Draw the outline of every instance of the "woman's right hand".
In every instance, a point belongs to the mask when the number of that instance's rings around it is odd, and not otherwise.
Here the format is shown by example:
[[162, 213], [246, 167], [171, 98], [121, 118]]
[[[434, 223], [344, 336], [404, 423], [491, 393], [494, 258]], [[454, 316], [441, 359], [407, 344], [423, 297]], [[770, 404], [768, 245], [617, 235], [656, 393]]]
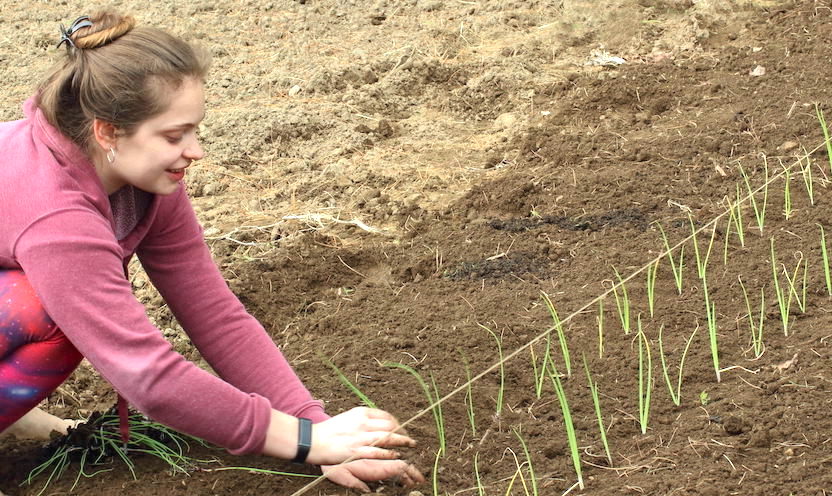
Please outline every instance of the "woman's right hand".
[[[312, 443], [307, 459], [308, 463], [320, 465], [333, 465], [352, 459], [376, 459], [389, 460], [399, 458], [399, 453], [388, 448], [415, 446], [415, 441], [405, 434], [401, 433], [401, 428], [395, 417], [385, 411], [364, 407], [357, 407], [312, 426]], [[263, 453], [269, 455], [285, 459], [293, 459], [297, 451], [298, 431], [298, 419], [273, 409]]]
[[314, 464], [323, 465], [340, 463], [348, 459], [397, 459], [400, 453], [387, 448], [404, 447], [413, 447], [416, 443], [413, 439], [404, 434], [396, 418], [386, 411], [364, 407], [356, 407], [320, 423], [313, 425], [312, 444], [307, 461]]

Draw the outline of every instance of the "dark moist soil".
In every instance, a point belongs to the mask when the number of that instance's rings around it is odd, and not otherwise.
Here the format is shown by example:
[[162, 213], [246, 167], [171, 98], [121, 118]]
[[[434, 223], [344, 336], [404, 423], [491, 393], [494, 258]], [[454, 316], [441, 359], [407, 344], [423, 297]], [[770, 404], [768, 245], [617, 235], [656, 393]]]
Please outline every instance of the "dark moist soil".
[[[814, 104], [832, 115], [828, 85], [832, 16], [828, 1], [710, 3], [702, 1], [613, 2], [605, 9], [579, 2], [415, 2], [359, 2], [197, 2], [159, 7], [160, 17], [186, 13], [187, 27], [216, 54], [204, 138], [210, 156], [189, 181], [208, 240], [233, 290], [279, 343], [309, 388], [333, 414], [359, 404], [319, 356], [330, 359], [381, 407], [408, 421], [428, 405], [416, 381], [403, 371], [379, 366], [384, 361], [402, 362], [435, 379], [441, 394], [457, 392], [443, 404], [448, 450], [439, 465], [437, 486], [440, 494], [476, 494], [475, 459], [487, 494], [504, 494], [524, 457], [515, 429], [528, 443], [541, 494], [562, 494], [576, 482], [559, 405], [549, 382], [537, 399], [529, 349], [506, 361], [503, 414], [495, 416], [499, 377], [497, 369], [472, 384], [476, 433], [471, 431], [464, 400], [467, 362], [473, 376], [496, 364], [497, 345], [485, 327], [501, 335], [504, 354], [515, 353], [553, 325], [540, 292], [552, 297], [568, 341], [573, 375], [563, 381], [577, 432], [587, 494], [744, 495], [824, 495], [832, 485], [829, 361], [832, 315], [822, 269], [818, 223], [829, 229], [830, 171]], [[103, 495], [293, 494], [306, 480], [233, 472], [195, 472], [189, 477], [170, 475], [158, 461], [141, 459], [135, 481], [125, 468], [79, 481], [75, 493]], [[678, 294], [667, 257], [658, 265], [653, 316], [647, 307], [645, 266], [662, 253], [661, 225], [673, 245], [691, 234], [688, 213], [702, 233], [697, 237], [702, 256], [714, 232], [706, 283], [716, 311], [721, 382], [717, 382], [709, 346], [702, 282], [697, 277], [691, 240], [685, 244], [683, 289]], [[784, 177], [771, 183], [762, 234], [747, 201], [742, 210], [746, 246], [726, 220], [724, 197], [734, 198], [744, 170], [754, 188], [791, 165], [805, 153], [814, 176], [814, 206], [796, 165], [790, 176], [791, 218], [784, 218]], [[59, 415], [76, 416], [105, 408], [113, 399], [108, 386], [84, 364], [46, 406]], [[801, 259], [808, 261], [806, 311], [792, 302], [790, 335], [784, 335], [773, 286], [769, 240], [775, 240], [777, 262], [791, 273]], [[0, 479], [7, 494], [34, 495], [41, 486], [17, 488], [38, 458], [38, 444], [0, 441]], [[652, 350], [654, 386], [647, 433], [638, 424], [638, 341], [635, 331], [637, 315]], [[200, 360], [139, 271], [132, 280], [150, 315], [182, 354]], [[404, 455], [430, 477], [438, 445], [433, 418], [427, 413], [407, 423], [420, 445]], [[625, 336], [611, 293], [604, 300], [603, 350], [599, 350], [597, 297], [609, 291], [617, 270], [627, 282], [633, 330]], [[685, 364], [680, 407], [672, 404], [657, 355], [660, 328], [671, 377], [675, 379], [685, 341], [697, 328]], [[14, 25], [35, 33], [75, 15], [50, 5], [42, 14], [9, 13], [2, 30]], [[758, 316], [760, 288], [764, 288], [765, 353], [754, 358], [740, 278]], [[606, 461], [582, 364], [584, 355], [598, 387], [613, 465]], [[13, 45], [2, 44], [0, 58], [15, 78], [9, 94], [20, 98], [33, 79], [17, 69]], [[208, 451], [228, 465], [297, 470], [291, 464]], [[600, 47], [628, 62], [617, 66], [585, 65]], [[308, 494], [356, 494], [324, 482]], [[373, 485], [382, 494], [412, 494], [391, 482]], [[50, 494], [67, 492], [74, 476], [51, 483]], [[566, 371], [556, 339], [552, 347], [556, 366]], [[380, 233], [332, 220], [361, 220]], [[27, 57], [40, 61], [46, 49], [37, 45]], [[4, 109], [12, 119], [17, 108], [11, 99]], [[286, 219], [315, 212], [330, 217]], [[518, 477], [510, 494], [524, 494]], [[269, 47], [266, 34], [281, 41]]]

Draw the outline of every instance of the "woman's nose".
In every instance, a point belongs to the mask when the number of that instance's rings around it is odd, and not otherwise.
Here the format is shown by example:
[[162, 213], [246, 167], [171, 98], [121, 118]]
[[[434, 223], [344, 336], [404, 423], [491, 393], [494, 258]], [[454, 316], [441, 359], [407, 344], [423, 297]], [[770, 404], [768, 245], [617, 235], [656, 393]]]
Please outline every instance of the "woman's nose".
[[185, 157], [191, 160], [198, 160], [204, 157], [205, 153], [198, 140], [195, 139], [185, 150], [183, 154]]

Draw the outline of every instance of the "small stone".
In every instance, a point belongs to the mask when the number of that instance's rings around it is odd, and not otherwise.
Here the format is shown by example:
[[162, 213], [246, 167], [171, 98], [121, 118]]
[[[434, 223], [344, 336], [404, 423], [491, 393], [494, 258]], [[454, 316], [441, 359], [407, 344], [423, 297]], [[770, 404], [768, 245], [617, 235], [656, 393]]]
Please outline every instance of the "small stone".
[[387, 138], [391, 137], [394, 133], [394, 129], [390, 122], [385, 119], [379, 120], [378, 126], [375, 132], [380, 136]]
[[777, 148], [785, 152], [788, 152], [797, 148], [800, 145], [796, 142], [791, 140], [785, 142]]
[[755, 66], [749, 73], [749, 75], [756, 77], [762, 76], [766, 74], [766, 68], [760, 65]]
[[298, 85], [293, 85], [288, 91], [288, 96], [293, 97], [299, 94], [302, 90], [302, 88]]
[[726, 433], [730, 435], [737, 435], [743, 433], [743, 423], [741, 419], [737, 417], [733, 416], [729, 416], [724, 420], [723, 427]]

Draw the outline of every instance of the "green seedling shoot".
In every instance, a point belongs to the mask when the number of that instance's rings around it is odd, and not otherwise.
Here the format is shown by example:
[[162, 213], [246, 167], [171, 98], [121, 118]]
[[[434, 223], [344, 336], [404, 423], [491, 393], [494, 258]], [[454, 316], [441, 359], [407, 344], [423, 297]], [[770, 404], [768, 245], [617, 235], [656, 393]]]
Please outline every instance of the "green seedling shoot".
[[768, 191], [769, 171], [767, 162], [767, 158], [764, 157], [765, 176], [763, 190], [763, 197], [761, 205], [758, 203], [753, 189], [747, 174], [741, 166], [739, 168], [748, 192], [755, 215], [756, 222], [762, 236], [764, 227], [767, 204]]
[[480, 324], [477, 325], [489, 332], [496, 342], [498, 350], [499, 360], [499, 371], [500, 379], [496, 403], [496, 416], [500, 417], [502, 411], [505, 383], [505, 375], [503, 354], [502, 345], [502, 341], [500, 337], [498, 337], [496, 333], [490, 329]]
[[674, 405], [680, 406], [681, 402], [681, 387], [683, 380], [683, 373], [685, 360], [691, 344], [694, 337], [699, 328], [698, 323], [690, 336], [686, 341], [680, 360], [677, 379], [675, 387], [670, 379], [670, 375], [666, 361], [663, 346], [663, 331], [664, 325], [660, 326], [658, 336], [658, 340], [660, 355], [660, 359], [664, 378]]
[[765, 319], [765, 308], [766, 310], [764, 288], [761, 288], [760, 293], [761, 294], [760, 303], [759, 319], [756, 324], [751, 306], [749, 296], [741, 277], [738, 278], [743, 294], [747, 310], [747, 314], [750, 330], [752, 347], [755, 358], [759, 358], [762, 354], [764, 350], [763, 335]]
[[715, 302], [712, 301], [709, 293], [706, 279], [703, 279], [703, 290], [709, 336], [709, 341], [711, 352], [712, 360], [717, 380], [717, 382], [721, 382], [721, 371], [719, 365], [719, 358], [716, 313], [715, 306]]
[[[786, 277], [790, 292], [790, 297], [793, 296], [796, 303], [797, 303], [801, 313], [805, 313], [807, 297], [807, 289], [808, 261], [803, 257], [802, 253], [799, 253], [799, 258], [793, 274], [790, 276], [788, 271], [784, 268], [784, 276]], [[798, 285], [797, 278], [801, 264], [803, 265], [803, 274], [800, 293], [798, 291]]]
[[477, 434], [475, 416], [475, 411], [473, 402], [472, 383], [472, 376], [469, 364], [466, 357], [460, 349], [466, 376], [466, 394], [465, 399], [467, 415], [472, 432], [472, 436], [476, 437]]
[[520, 442], [524, 452], [527, 462], [527, 464], [532, 490], [531, 494], [534, 496], [538, 496], [538, 486], [536, 477], [531, 456], [526, 442], [523, 438], [519, 431], [515, 428], [512, 428], [513, 432]]
[[740, 185], [736, 183], [736, 200], [735, 207], [734, 223], [736, 230], [738, 238], [740, 242], [741, 247], [745, 248], [744, 237], [744, 222], [742, 216], [742, 199], [740, 189]]
[[583, 363], [592, 398], [600, 435], [601, 439], [607, 458], [610, 467], [613, 466], [612, 458], [607, 439], [605, 426], [603, 421], [598, 390], [597, 382], [593, 381], [587, 362], [586, 357], [582, 355]]
[[801, 169], [801, 173], [806, 190], [812, 206], [814, 206], [814, 197], [813, 182], [812, 163], [807, 150], [803, 147], [803, 156], [806, 160], [806, 166], [803, 165], [803, 159], [801, 158], [799, 162]]
[[546, 374], [547, 363], [551, 360], [551, 335], [552, 327], [546, 331], [544, 352], [542, 360], [542, 365], [538, 368], [538, 361], [536, 357], [534, 344], [529, 347], [535, 380], [535, 390], [536, 398], [539, 399], [542, 397], [542, 391]]
[[701, 257], [696, 234], [697, 232], [692, 216], [689, 214], [688, 216], [692, 234], [691, 236], [693, 243], [695, 256], [697, 267], [697, 272], [700, 278], [704, 278], [707, 270], [708, 260], [709, 260], [715, 237], [716, 229], [713, 229], [706, 253], [704, 257]]
[[436, 452], [433, 468], [432, 475], [432, 487], [434, 496], [439, 496], [438, 478], [439, 472], [439, 462], [443, 455], [442, 448]]
[[550, 298], [545, 292], [541, 292], [541, 295], [550, 314], [553, 320], [554, 328], [557, 334], [568, 378], [571, 375], [571, 360], [567, 341], [564, 334], [563, 327], [556, 310]]
[[478, 496], [485, 496], [485, 492], [483, 484], [481, 479], [480, 472], [478, 466], [478, 458], [479, 452], [476, 452], [474, 459], [474, 466], [475, 478], [477, 486]]
[[417, 381], [422, 389], [434, 417], [439, 445], [439, 453], [444, 456], [446, 446], [445, 441], [444, 420], [440, 401], [439, 403], [440, 396], [435, 381], [431, 375], [433, 390], [425, 381], [419, 372], [407, 365], [396, 362], [385, 362], [381, 365], [385, 367], [396, 368], [403, 370], [412, 375]]
[[376, 404], [359, 389], [355, 384], [351, 382], [333, 362], [321, 356], [322, 361], [335, 372], [341, 383], [344, 385], [369, 408], [377, 408]]
[[613, 291], [616, 302], [618, 313], [625, 335], [629, 334], [631, 326], [630, 315], [630, 304], [626, 287], [623, 279], [615, 267], [612, 267], [618, 280], [618, 284], [613, 284]]
[[790, 193], [791, 173], [790, 168], [784, 166], [784, 179], [785, 183], [784, 188], [784, 208], [783, 210], [785, 219], [788, 221], [792, 213], [792, 203]]
[[832, 171], [832, 142], [830, 142], [830, 137], [828, 128], [824, 116], [823, 112], [817, 103], [815, 107], [817, 117], [821, 126], [824, 137], [826, 148], [830, 166], [830, 170]]
[[[597, 319], [598, 327], [598, 350], [599, 358], [603, 358], [604, 348], [604, 297], [599, 300], [599, 306]], [[832, 291], [830, 293], [832, 296]]]
[[579, 488], [584, 489], [584, 484], [582, 474], [582, 468], [576, 435], [571, 413], [565, 392], [561, 383], [559, 374], [554, 364], [550, 362], [549, 376], [552, 382], [561, 407], [571, 456], [578, 481]]
[[660, 260], [656, 260], [656, 262], [647, 266], [646, 276], [647, 278], [647, 295], [649, 312], [651, 317], [654, 317], [655, 289], [655, 285], [658, 267]]
[[828, 296], [832, 297], [832, 274], [830, 274], [830, 269], [829, 258], [827, 248], [827, 244], [825, 238], [825, 234], [823, 226], [821, 224], [817, 224], [820, 230], [820, 240], [822, 256], [822, 260], [825, 280]]
[[775, 242], [773, 236], [770, 241], [770, 255], [772, 267], [772, 271], [774, 286], [779, 308], [784, 335], [788, 338], [789, 328], [789, 314], [792, 301], [792, 291], [784, 291], [780, 284], [777, 268], [777, 262], [775, 250]]
[[668, 238], [660, 223], [657, 222], [656, 224], [660, 231], [665, 248], [665, 251], [670, 264], [677, 290], [680, 295], [682, 294], [683, 286], [684, 249], [684, 245], [680, 247], [678, 265], [674, 259]]
[[652, 368], [652, 355], [650, 349], [649, 342], [642, 329], [640, 314], [637, 319], [638, 325], [638, 340], [639, 344], [638, 351], [639, 364], [638, 371], [638, 399], [639, 421], [642, 434], [646, 434], [648, 426], [649, 416], [651, 401], [651, 395], [653, 387]]

